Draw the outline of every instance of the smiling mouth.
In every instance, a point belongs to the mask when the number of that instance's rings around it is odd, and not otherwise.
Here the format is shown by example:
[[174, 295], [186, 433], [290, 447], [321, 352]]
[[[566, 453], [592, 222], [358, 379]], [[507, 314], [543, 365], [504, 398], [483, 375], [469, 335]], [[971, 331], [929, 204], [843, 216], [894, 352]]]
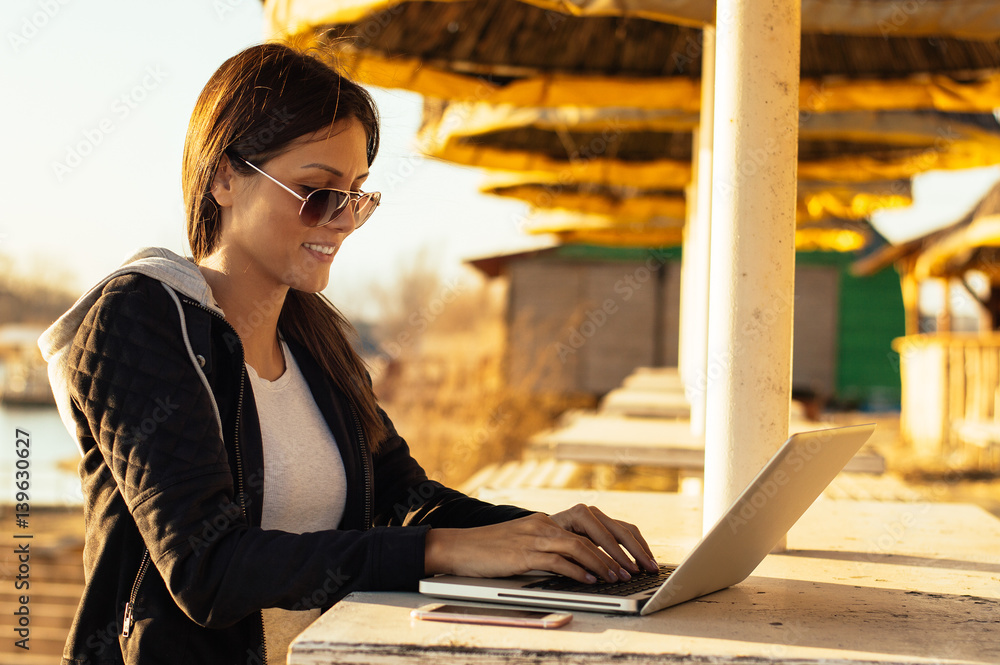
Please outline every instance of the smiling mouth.
[[335, 251], [335, 246], [320, 245], [309, 243], [304, 243], [304, 247], [321, 253], [327, 255], [332, 255]]

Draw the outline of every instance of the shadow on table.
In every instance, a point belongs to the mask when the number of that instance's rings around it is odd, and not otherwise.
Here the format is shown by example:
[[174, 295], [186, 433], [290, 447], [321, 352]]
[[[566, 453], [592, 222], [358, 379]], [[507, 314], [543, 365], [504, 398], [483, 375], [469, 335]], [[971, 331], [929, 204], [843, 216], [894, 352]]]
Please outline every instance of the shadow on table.
[[[754, 576], [737, 586], [642, 617], [606, 615], [599, 628], [589, 621], [576, 621], [562, 630], [581, 632], [629, 631], [639, 634], [731, 640], [772, 645], [771, 657], [785, 657], [790, 647], [810, 647], [940, 659], [967, 659], [974, 662], [1000, 662], [1000, 599], [965, 595], [936, 593]], [[624, 639], [618, 649], [628, 651], [628, 639]]]
[[[690, 638], [759, 644], [757, 649], [735, 646], [737, 652], [747, 651], [753, 659], [812, 662], [830, 659], [830, 654], [807, 654], [795, 649], [812, 648], [844, 651], [844, 660], [870, 662], [869, 654], [907, 659], [980, 663], [1000, 663], [1000, 596], [984, 597], [969, 594], [937, 593], [839, 583], [752, 576], [739, 585], [646, 616], [612, 615], [575, 611], [573, 623], [551, 632], [552, 651], [514, 648], [520, 659], [529, 656], [566, 662], [585, 662], [610, 655], [673, 658], [681, 653], [700, 660], [721, 657], [734, 649], [707, 643], [693, 646]], [[363, 602], [411, 608], [435, 599], [417, 594], [371, 594], [358, 594]], [[469, 625], [451, 624], [455, 631], [473, 630]], [[671, 638], [689, 638], [680, 643], [672, 652]], [[454, 651], [459, 645], [426, 647]], [[500, 641], [523, 643], [511, 634]], [[916, 583], [921, 571], [914, 570]]]
[[889, 553], [884, 554], [868, 552], [795, 549], [782, 552], [777, 556], [789, 556], [876, 563], [883, 564], [907, 566], [940, 568], [991, 573], [1000, 573], [1000, 564], [996, 563], [893, 554]]

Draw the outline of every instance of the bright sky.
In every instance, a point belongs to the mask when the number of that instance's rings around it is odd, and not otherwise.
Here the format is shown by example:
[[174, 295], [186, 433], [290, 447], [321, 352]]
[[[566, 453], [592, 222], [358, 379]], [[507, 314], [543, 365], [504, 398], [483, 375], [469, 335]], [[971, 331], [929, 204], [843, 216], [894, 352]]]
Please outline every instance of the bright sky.
[[[4, 0], [0, 15], [0, 85], [8, 102], [0, 106], [0, 124], [5, 130], [5, 158], [0, 161], [0, 252], [14, 257], [22, 270], [45, 266], [47, 273], [66, 271], [74, 276], [79, 290], [87, 289], [141, 246], [157, 245], [188, 255], [180, 185], [180, 164], [186, 127], [197, 95], [214, 70], [227, 58], [264, 37], [260, 0], [172, 0], [168, 2], [124, 2], [107, 0]], [[420, 96], [402, 91], [373, 90], [383, 119], [382, 147], [365, 188], [383, 191], [383, 202], [375, 216], [348, 240], [334, 262], [327, 294], [349, 315], [373, 314], [367, 298], [371, 283], [391, 284], [399, 267], [410, 262], [423, 247], [446, 277], [459, 274], [462, 259], [540, 243], [516, 230], [528, 206], [477, 193], [483, 172], [426, 160], [415, 150], [413, 140], [420, 118]]]
[[[120, 2], [105, 0], [4, 0], [0, 15], [0, 84], [8, 102], [0, 106], [0, 127], [4, 127], [5, 158], [0, 161], [0, 253], [14, 257], [23, 270], [43, 266], [47, 275], [71, 274], [78, 289], [87, 288], [141, 246], [160, 245], [187, 254], [180, 187], [180, 161], [187, 122], [196, 97], [212, 72], [227, 58], [264, 37], [260, 0], [173, 0], [169, 2]], [[482, 172], [425, 160], [415, 151], [413, 137], [420, 118], [420, 98], [410, 92], [375, 90], [383, 121], [383, 146], [366, 187], [383, 191], [383, 203], [374, 217], [349, 240], [334, 262], [328, 295], [350, 316], [374, 314], [368, 294], [371, 283], [391, 284], [399, 269], [426, 247], [445, 276], [457, 275], [462, 259], [543, 243], [518, 231], [517, 224], [527, 210], [523, 204], [477, 194]], [[891, 240], [900, 240], [959, 217], [1000, 175], [996, 169], [951, 174], [944, 180], [929, 177], [917, 185], [917, 205], [907, 212], [881, 215], [875, 222]]]

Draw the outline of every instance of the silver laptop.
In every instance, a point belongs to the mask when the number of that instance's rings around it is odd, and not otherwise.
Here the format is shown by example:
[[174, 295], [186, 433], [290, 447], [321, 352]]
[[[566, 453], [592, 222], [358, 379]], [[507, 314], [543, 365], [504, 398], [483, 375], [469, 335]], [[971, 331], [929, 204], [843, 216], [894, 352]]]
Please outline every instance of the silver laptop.
[[628, 582], [583, 584], [565, 577], [550, 575], [526, 575], [503, 578], [478, 578], [442, 575], [422, 580], [418, 588], [421, 593], [439, 597], [613, 613], [648, 614], [743, 582], [874, 432], [874, 423], [793, 434], [781, 447], [725, 513], [679, 565], [661, 567], [660, 573], [641, 573]]

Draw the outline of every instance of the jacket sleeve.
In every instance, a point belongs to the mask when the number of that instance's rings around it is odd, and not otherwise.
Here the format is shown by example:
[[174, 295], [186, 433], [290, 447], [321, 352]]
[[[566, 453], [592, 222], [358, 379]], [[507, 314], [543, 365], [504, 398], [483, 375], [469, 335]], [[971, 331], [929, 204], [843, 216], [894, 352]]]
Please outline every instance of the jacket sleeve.
[[71, 397], [86, 418], [94, 438], [159, 572], [175, 602], [195, 622], [214, 629], [228, 626], [264, 606], [297, 609], [328, 606], [351, 591], [412, 588], [423, 574], [425, 527], [382, 526], [364, 531], [325, 531], [297, 534], [249, 526], [238, 508], [233, 479], [213, 397], [203, 376], [195, 367], [181, 333], [181, 316], [172, 298], [156, 279], [130, 274], [110, 281], [76, 334], [68, 360], [72, 368]]
[[389, 434], [379, 447], [379, 451], [374, 460], [374, 470], [376, 482], [375, 507], [375, 524], [396, 525], [426, 525], [442, 528], [458, 528], [490, 525], [526, 516], [534, 512], [512, 506], [491, 504], [468, 496], [428, 478], [424, 470], [411, 455], [407, 443], [397, 432], [385, 412], [380, 410]]

